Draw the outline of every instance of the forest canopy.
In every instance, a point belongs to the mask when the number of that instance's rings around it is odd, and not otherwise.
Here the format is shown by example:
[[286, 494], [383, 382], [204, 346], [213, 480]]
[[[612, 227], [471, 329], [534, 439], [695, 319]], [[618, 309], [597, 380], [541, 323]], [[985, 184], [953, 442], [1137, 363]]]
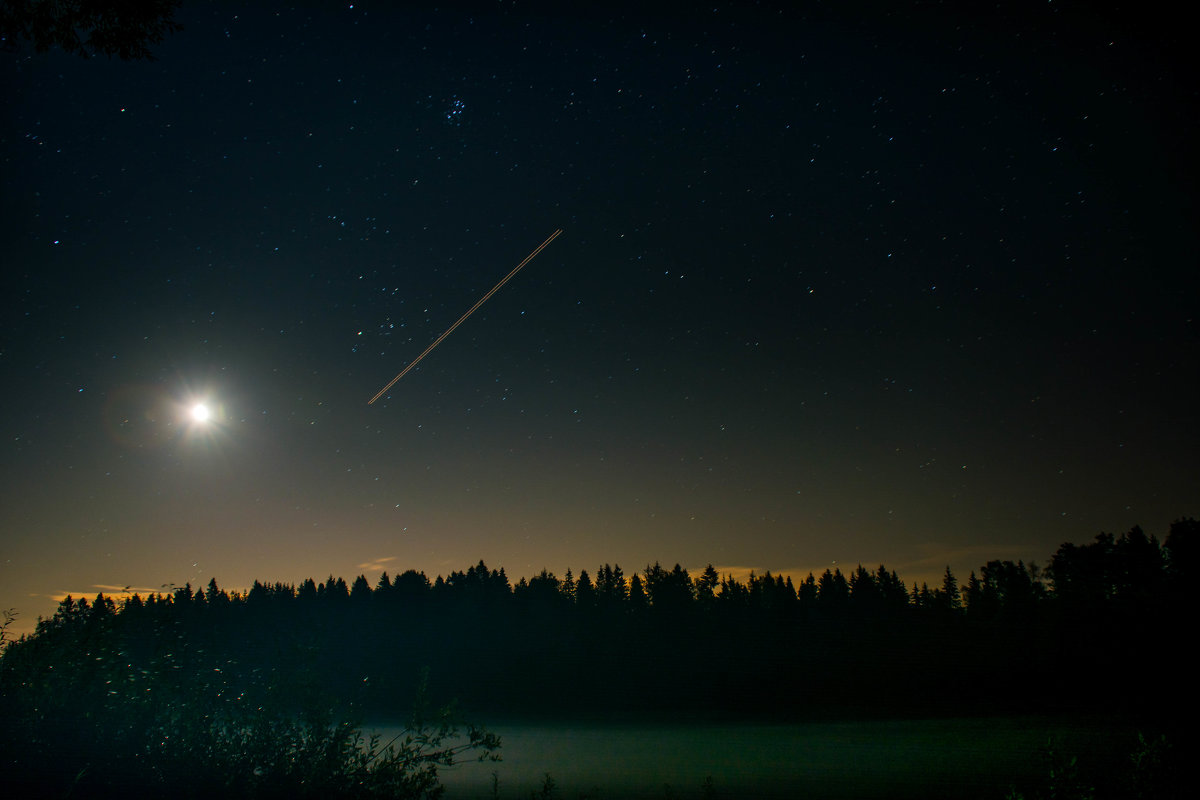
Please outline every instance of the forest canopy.
[[[96, 740], [145, 749], [144, 732], [169, 730], [196, 719], [216, 742], [272, 720], [314, 719], [312, 731], [336, 731], [340, 720], [397, 720], [413, 715], [417, 688], [439, 705], [455, 698], [470, 715], [564, 719], [803, 719], [1053, 712], [1110, 715], [1168, 731], [1182, 722], [1170, 697], [1191, 683], [1181, 633], [1196, 604], [1193, 573], [1200, 522], [1181, 518], [1161, 542], [1136, 527], [1122, 535], [1102, 534], [1086, 545], [1062, 544], [1045, 569], [1019, 562], [992, 560], [962, 580], [947, 567], [939, 586], [909, 584], [887, 567], [827, 570], [800, 580], [764, 572], [739, 581], [708, 566], [697, 574], [656, 563], [628, 576], [617, 564], [558, 576], [546, 570], [513, 584], [502, 569], [479, 564], [432, 579], [418, 571], [291, 584], [255, 582], [248, 591], [227, 591], [217, 584], [125, 598], [64, 599], [53, 617], [40, 620], [34, 633], [8, 642], [0, 661], [0, 691], [6, 770], [38, 763], [45, 751], [90, 753]], [[311, 746], [311, 734], [296, 734], [295, 753]]]

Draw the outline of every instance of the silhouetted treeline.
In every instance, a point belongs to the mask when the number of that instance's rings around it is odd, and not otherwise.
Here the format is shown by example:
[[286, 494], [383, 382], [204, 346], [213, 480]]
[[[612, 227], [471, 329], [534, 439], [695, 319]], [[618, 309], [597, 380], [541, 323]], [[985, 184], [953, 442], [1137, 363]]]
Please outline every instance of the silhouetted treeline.
[[1170, 696], [1191, 682], [1181, 645], [1200, 586], [1194, 574], [1199, 523], [1185, 518], [1173, 523], [1164, 543], [1136, 528], [1118, 537], [1103, 533], [1088, 545], [1063, 544], [1044, 571], [1021, 562], [991, 561], [962, 580], [947, 568], [939, 586], [909, 584], [888, 568], [825, 571], [798, 581], [768, 572], [739, 580], [708, 567], [698, 573], [657, 563], [628, 575], [616, 564], [559, 576], [546, 571], [517, 583], [483, 563], [433, 579], [415, 570], [368, 580], [256, 584], [246, 592], [226, 592], [213, 579], [206, 587], [126, 599], [64, 600], [52, 618], [40, 621], [34, 634], [11, 643], [0, 664], [0, 694], [9, 707], [31, 697], [68, 706], [74, 694], [132, 687], [170, 697], [172, 674], [206, 682], [222, 698], [272, 691], [271, 703], [285, 703], [293, 687], [317, 692], [381, 720], [404, 714], [421, 670], [428, 668], [434, 698], [456, 697], [472, 713], [580, 717], [676, 713], [707, 717], [790, 717], [1067, 710], [1170, 715]]

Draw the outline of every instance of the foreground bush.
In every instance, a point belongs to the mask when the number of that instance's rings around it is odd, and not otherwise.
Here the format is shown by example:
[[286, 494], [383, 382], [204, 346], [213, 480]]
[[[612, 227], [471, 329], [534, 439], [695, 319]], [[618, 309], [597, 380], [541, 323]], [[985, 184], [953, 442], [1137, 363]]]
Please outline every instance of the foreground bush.
[[363, 734], [353, 704], [334, 699], [305, 677], [303, 666], [285, 672], [239, 664], [226, 658], [215, 664], [204, 649], [149, 623], [134, 637], [111, 626], [111, 608], [100, 599], [95, 605], [71, 604], [40, 626], [35, 634], [9, 643], [0, 660], [0, 763], [9, 796], [93, 798], [126, 797], [135, 792], [151, 796], [245, 798], [420, 798], [440, 795], [439, 770], [470, 754], [498, 760], [499, 737], [472, 726], [461, 727], [449, 709], [431, 715], [425, 710], [423, 686], [405, 732], [387, 742]]

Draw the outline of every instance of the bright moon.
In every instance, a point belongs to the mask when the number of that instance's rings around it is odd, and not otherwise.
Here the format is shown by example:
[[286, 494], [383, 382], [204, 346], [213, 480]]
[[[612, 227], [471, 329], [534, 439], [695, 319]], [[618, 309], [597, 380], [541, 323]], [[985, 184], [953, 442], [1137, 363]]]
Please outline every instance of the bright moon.
[[194, 420], [198, 422], [206, 422], [210, 417], [210, 410], [205, 404], [196, 404], [191, 410], [191, 415]]

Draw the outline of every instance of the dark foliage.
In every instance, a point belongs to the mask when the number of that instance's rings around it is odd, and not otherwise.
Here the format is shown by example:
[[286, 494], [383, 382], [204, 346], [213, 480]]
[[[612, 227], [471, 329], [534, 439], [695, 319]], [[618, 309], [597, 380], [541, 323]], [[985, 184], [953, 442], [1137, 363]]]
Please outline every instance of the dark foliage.
[[[405, 684], [418, 701], [405, 703], [393, 719], [409, 719], [403, 734], [388, 742], [363, 735], [357, 698], [366, 695], [347, 681], [322, 684], [336, 658], [324, 651], [318, 640], [296, 629], [257, 648], [249, 639], [229, 636], [233, 629], [247, 634], [252, 612], [259, 623], [270, 624], [280, 609], [278, 591], [256, 599], [226, 594], [211, 581], [207, 591], [185, 587], [168, 596], [133, 597], [119, 607], [101, 595], [93, 601], [65, 599], [52, 619], [41, 621], [35, 634], [10, 643], [0, 664], [0, 769], [11, 797], [113, 798], [131, 796], [262, 798], [426, 798], [440, 795], [439, 770], [472, 751], [487, 759], [499, 748], [499, 739], [482, 728], [460, 725], [451, 709], [429, 713], [422, 675]], [[297, 596], [289, 590], [295, 611], [303, 615]]]
[[161, 42], [166, 35], [182, 29], [173, 17], [182, 0], [0, 0], [0, 39], [6, 49], [16, 49], [18, 42], [31, 42], [39, 53], [55, 47], [86, 58], [95, 55], [116, 56], [124, 60], [153, 59], [150, 46]]
[[[79, 769], [143, 775], [180, 766], [173, 753], [182, 738], [217, 742], [189, 767], [203, 772], [259, 736], [290, 741], [288, 753], [305, 752], [309, 738], [345, 755], [351, 738], [321, 738], [365, 710], [382, 722], [404, 717], [426, 668], [433, 700], [457, 696], [472, 713], [563, 717], [679, 715], [712, 719], [1079, 711], [1126, 715], [1156, 732], [1179, 723], [1171, 697], [1188, 690], [1181, 627], [1196, 605], [1186, 586], [1195, 521], [1175, 522], [1164, 547], [1137, 528], [1117, 538], [1103, 533], [1090, 545], [1063, 544], [1045, 574], [1022, 562], [991, 561], [961, 587], [947, 567], [940, 587], [907, 587], [893, 570], [858, 567], [847, 576], [835, 569], [799, 582], [766, 572], [740, 581], [708, 567], [694, 578], [684, 567], [655, 564], [626, 579], [620, 567], [607, 565], [560, 578], [547, 571], [512, 585], [504, 572], [479, 564], [434, 580], [414, 570], [377, 581], [306, 580], [299, 585], [255, 583], [249, 591], [228, 593], [211, 580], [206, 588], [126, 599], [67, 600], [30, 635], [9, 643], [0, 663], [0, 699], [5, 717], [5, 773], [46, 762], [39, 752], [93, 753]], [[261, 755], [237, 762], [243, 767], [275, 758]], [[289, 719], [310, 727], [287, 728]]]

